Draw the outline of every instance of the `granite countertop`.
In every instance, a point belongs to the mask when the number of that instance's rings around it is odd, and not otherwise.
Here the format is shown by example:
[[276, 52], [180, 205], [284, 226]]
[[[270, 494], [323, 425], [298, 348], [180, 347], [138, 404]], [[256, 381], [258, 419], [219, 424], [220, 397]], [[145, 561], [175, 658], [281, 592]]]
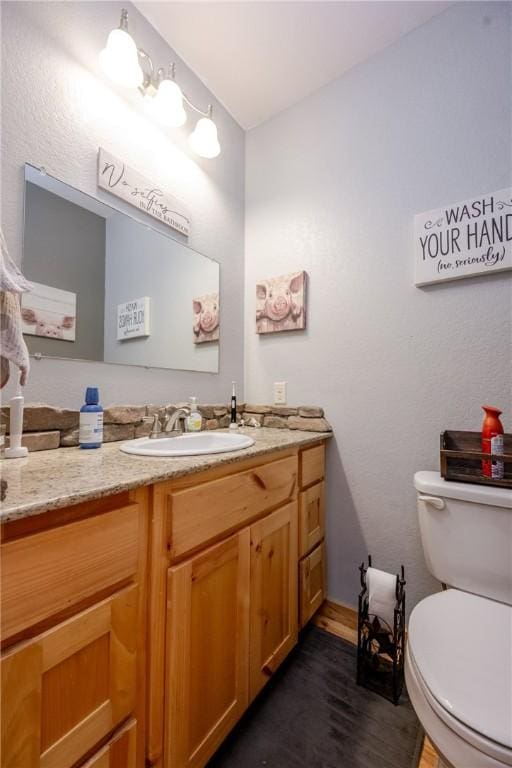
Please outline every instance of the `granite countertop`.
[[121, 452], [119, 442], [105, 444], [99, 450], [82, 450], [78, 448], [62, 448], [31, 453], [27, 458], [9, 460], [5, 459], [0, 462], [0, 475], [8, 484], [5, 500], [0, 505], [0, 522], [7, 522], [139, 487], [199, 472], [217, 466], [236, 463], [252, 457], [263, 456], [276, 450], [307, 445], [330, 438], [333, 433], [319, 433], [282, 429], [264, 428], [244, 428], [239, 431], [252, 436], [256, 443], [249, 448], [234, 452], [197, 456], [168, 458], [130, 455]]

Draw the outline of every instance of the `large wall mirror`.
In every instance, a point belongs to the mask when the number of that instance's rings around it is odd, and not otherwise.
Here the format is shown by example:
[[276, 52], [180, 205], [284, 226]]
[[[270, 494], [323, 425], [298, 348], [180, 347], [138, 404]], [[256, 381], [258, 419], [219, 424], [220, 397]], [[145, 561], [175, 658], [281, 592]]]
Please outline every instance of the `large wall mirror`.
[[31, 354], [133, 365], [208, 372], [219, 372], [219, 264], [178, 241], [68, 185], [32, 166], [25, 165], [25, 206], [23, 270], [34, 289], [22, 298], [22, 320], [25, 339]]

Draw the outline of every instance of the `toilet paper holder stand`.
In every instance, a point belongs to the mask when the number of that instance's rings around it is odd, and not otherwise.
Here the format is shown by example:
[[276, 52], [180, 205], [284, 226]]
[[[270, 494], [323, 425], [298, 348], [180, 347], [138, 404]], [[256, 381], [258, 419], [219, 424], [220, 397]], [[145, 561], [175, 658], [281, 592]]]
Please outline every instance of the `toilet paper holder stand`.
[[394, 613], [393, 628], [381, 617], [369, 613], [368, 587], [366, 579], [367, 568], [372, 566], [372, 558], [369, 554], [367, 567], [363, 562], [359, 567], [361, 586], [358, 602], [357, 684], [365, 687], [381, 695], [396, 705], [399, 701], [404, 685], [405, 621], [405, 578], [404, 565], [396, 576], [396, 599]]

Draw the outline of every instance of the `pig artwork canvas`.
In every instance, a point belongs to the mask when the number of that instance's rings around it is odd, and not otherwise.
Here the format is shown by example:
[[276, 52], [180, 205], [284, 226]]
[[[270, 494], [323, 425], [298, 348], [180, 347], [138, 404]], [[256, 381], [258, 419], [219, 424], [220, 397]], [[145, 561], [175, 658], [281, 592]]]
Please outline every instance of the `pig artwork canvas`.
[[212, 293], [193, 299], [193, 339], [195, 344], [199, 344], [209, 342], [214, 342], [219, 340], [219, 322], [220, 318], [219, 303], [219, 293]]
[[306, 291], [307, 275], [305, 271], [301, 271], [259, 281], [256, 287], [256, 333], [261, 334], [274, 333], [283, 331], [302, 330], [306, 328]]
[[76, 338], [76, 293], [33, 282], [31, 282], [32, 290], [22, 295], [21, 315], [22, 319], [22, 330], [25, 334], [73, 342]]

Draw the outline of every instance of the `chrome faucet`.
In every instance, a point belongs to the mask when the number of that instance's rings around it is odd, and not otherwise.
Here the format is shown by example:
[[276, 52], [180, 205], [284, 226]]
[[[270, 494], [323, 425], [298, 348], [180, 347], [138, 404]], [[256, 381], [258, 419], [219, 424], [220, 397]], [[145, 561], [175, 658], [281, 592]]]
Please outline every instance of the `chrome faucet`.
[[179, 408], [171, 414], [166, 414], [163, 426], [163, 431], [165, 435], [171, 437], [180, 435], [184, 432], [183, 423], [180, 428], [180, 422], [184, 422], [185, 418], [190, 414], [190, 409], [186, 407]]
[[183, 426], [180, 427], [180, 421], [183, 421], [190, 413], [190, 409], [186, 407], [181, 407], [171, 414], [166, 411], [162, 423], [158, 412], [151, 417], [147, 417], [143, 420], [148, 420], [152, 419], [152, 428], [148, 438], [157, 439], [164, 436], [171, 437], [175, 437], [181, 435], [184, 431]]

